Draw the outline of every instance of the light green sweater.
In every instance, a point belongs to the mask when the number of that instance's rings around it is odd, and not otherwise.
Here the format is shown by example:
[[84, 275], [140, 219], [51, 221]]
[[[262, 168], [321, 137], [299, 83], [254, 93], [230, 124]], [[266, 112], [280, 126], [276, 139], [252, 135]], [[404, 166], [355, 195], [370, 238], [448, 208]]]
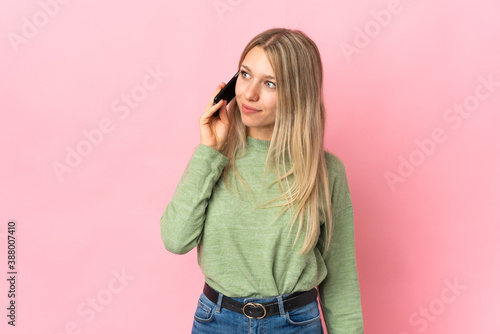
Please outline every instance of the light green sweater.
[[322, 309], [329, 334], [353, 334], [364, 333], [355, 256], [353, 216], [351, 200], [344, 166], [340, 160], [332, 154], [325, 152], [327, 164], [330, 173], [334, 226], [333, 238], [326, 256], [321, 256], [325, 236], [323, 223], [316, 249], [306, 254], [298, 255], [303, 241], [303, 233], [293, 247], [298, 223], [290, 233], [289, 222], [291, 215], [289, 211], [272, 223], [280, 208], [255, 208], [256, 204], [261, 204], [281, 194], [277, 184], [270, 185], [277, 177], [269, 170], [264, 174], [266, 158], [270, 142], [247, 137], [246, 151], [243, 157], [236, 160], [236, 168], [251, 189], [254, 196], [238, 181], [239, 196], [234, 187], [232, 195], [226, 188], [221, 174], [229, 159], [213, 148], [200, 144], [196, 149], [160, 221], [162, 239], [167, 250], [177, 254], [183, 254], [198, 246], [198, 262], [209, 286], [230, 297], [267, 297], [307, 290], [317, 286], [319, 290]]

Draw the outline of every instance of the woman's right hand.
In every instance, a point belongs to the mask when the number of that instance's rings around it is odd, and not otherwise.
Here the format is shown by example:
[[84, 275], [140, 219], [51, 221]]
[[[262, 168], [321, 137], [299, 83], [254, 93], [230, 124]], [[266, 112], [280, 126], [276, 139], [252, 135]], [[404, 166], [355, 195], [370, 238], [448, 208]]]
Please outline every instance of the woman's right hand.
[[[227, 102], [224, 100], [220, 100], [216, 105], [212, 104], [215, 97], [226, 84], [222, 83], [217, 88], [217, 89], [199, 120], [200, 122], [200, 130], [201, 144], [214, 148], [220, 152], [227, 138], [229, 127], [229, 123], [227, 113]], [[213, 114], [220, 109], [218, 117], [213, 117]]]

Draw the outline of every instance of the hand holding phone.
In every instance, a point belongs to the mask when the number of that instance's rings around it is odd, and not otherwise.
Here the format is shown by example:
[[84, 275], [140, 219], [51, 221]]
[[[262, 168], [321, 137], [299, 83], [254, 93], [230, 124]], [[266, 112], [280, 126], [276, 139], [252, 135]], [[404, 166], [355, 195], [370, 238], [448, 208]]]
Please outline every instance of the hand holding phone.
[[[204, 113], [200, 118], [200, 143], [213, 148], [219, 151], [222, 149], [227, 139], [229, 128], [229, 121], [227, 115], [223, 113], [225, 117], [220, 117], [219, 114], [220, 108], [214, 112], [215, 104], [219, 103], [226, 107], [229, 102], [235, 97], [235, 90], [236, 82], [240, 72], [237, 72], [223, 88], [223, 82], [217, 87], [218, 91], [220, 89], [214, 98], [212, 103], [209, 102]], [[226, 103], [220, 102], [220, 101], [225, 99]]]
[[[235, 96], [235, 88], [237, 79], [239, 75], [240, 71], [238, 71], [229, 81], [225, 86], [214, 98], [214, 105], [218, 103], [221, 100], [226, 100], [228, 105]], [[212, 116], [217, 117], [219, 113], [218, 109]]]

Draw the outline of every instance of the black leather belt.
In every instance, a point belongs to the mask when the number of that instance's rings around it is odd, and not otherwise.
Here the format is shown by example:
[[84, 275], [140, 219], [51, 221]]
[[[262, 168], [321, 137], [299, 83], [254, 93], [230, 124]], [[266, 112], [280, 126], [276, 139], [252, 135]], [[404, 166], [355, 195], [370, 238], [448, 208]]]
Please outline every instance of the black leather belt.
[[[223, 295], [221, 307], [244, 315], [248, 318], [253, 319], [253, 318], [260, 319], [270, 315], [278, 314], [280, 313], [278, 301], [276, 301], [265, 303], [258, 303], [250, 302], [245, 304], [225, 296]], [[317, 299], [317, 290], [314, 288], [305, 292], [297, 292], [290, 295], [283, 299], [284, 312], [286, 312], [305, 305]], [[203, 292], [207, 298], [215, 304], [219, 303], [218, 302], [219, 293], [213, 289], [207, 284], [205, 284]]]

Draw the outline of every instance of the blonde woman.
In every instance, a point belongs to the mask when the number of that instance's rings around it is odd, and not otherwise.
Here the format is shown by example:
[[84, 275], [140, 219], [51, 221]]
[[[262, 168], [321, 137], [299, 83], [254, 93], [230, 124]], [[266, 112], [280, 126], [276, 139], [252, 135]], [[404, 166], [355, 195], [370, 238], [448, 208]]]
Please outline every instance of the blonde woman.
[[[285, 29], [270, 29], [254, 37], [246, 47], [240, 58], [235, 100], [228, 105], [223, 99], [213, 106], [213, 96], [200, 119], [200, 144], [196, 149], [161, 219], [161, 234], [166, 250], [182, 255], [197, 246], [198, 261], [206, 281], [195, 312], [192, 333], [323, 333], [317, 298], [318, 293], [328, 333], [351, 334], [364, 333], [355, 255], [352, 205], [344, 166], [338, 158], [323, 149], [325, 114], [322, 92], [322, 66], [319, 52], [314, 42], [301, 31]], [[215, 94], [223, 88], [221, 83]]]

